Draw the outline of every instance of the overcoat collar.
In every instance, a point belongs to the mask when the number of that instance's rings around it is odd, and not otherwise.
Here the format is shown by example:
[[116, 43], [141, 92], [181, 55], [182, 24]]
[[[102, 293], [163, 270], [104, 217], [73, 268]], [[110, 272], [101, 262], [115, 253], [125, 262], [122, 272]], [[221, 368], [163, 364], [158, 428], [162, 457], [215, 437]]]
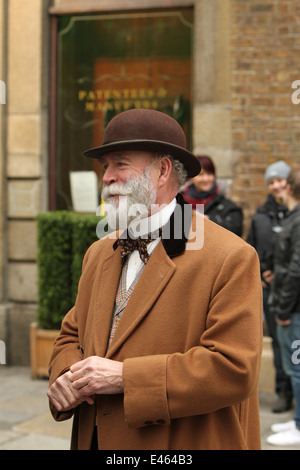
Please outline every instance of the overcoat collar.
[[177, 204], [168, 224], [163, 228], [162, 235], [162, 243], [169, 257], [177, 256], [181, 254], [185, 251], [187, 240], [187, 235], [189, 234], [192, 220], [192, 206], [184, 200], [183, 196], [180, 193], [176, 196]]

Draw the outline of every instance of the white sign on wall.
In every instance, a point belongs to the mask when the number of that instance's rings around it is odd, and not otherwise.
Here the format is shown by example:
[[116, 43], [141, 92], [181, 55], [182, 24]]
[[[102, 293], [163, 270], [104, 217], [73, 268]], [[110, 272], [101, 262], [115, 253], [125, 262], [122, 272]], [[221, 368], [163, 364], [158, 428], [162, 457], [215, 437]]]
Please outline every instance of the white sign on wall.
[[0, 80], [0, 104], [6, 104], [6, 86], [4, 81]]
[[77, 172], [70, 172], [70, 176], [71, 194], [73, 209], [75, 212], [84, 213], [96, 213], [97, 208], [99, 205], [98, 180], [97, 175], [94, 171], [79, 171]]
[[0, 364], [6, 364], [6, 346], [4, 342], [5, 341], [0, 341]]

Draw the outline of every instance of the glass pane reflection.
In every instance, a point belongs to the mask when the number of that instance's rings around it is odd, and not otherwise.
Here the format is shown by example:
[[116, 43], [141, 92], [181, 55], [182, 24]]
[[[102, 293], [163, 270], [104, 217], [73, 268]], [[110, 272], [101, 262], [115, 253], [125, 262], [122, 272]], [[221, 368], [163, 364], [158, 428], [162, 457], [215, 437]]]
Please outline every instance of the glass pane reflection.
[[184, 128], [189, 143], [191, 139], [191, 89], [193, 25], [193, 9], [188, 9], [155, 12], [106, 15], [78, 16], [63, 16], [59, 18], [58, 45], [58, 88], [57, 119], [56, 172], [56, 209], [72, 209], [69, 182], [69, 171], [96, 170], [100, 181], [101, 165], [96, 161], [90, 160], [81, 156], [84, 150], [101, 144], [103, 129], [114, 115], [126, 109], [143, 107], [161, 110], [173, 116]]

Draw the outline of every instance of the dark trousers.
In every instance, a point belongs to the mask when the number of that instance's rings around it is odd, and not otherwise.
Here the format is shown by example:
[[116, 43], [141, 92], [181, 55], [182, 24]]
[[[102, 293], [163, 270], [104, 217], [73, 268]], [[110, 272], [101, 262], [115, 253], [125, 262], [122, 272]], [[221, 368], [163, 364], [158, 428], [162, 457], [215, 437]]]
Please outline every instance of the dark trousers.
[[263, 304], [264, 314], [268, 329], [268, 333], [272, 340], [272, 346], [274, 358], [275, 376], [275, 390], [277, 394], [282, 393], [286, 394], [288, 396], [293, 397], [292, 388], [290, 379], [285, 372], [282, 365], [282, 361], [281, 357], [280, 346], [277, 337], [276, 327], [276, 323], [274, 315], [270, 312], [268, 303], [269, 293], [269, 288], [263, 288]]

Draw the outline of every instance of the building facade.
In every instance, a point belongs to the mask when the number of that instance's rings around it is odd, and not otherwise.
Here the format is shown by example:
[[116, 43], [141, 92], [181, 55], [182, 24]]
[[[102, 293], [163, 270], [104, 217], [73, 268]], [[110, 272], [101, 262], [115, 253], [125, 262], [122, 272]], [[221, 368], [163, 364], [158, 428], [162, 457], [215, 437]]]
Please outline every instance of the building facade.
[[[293, 165], [300, 164], [300, 103], [298, 106], [297, 83], [300, 79], [299, 64], [300, 42], [300, 6], [296, 0], [110, 0], [0, 0], [0, 78], [2, 85], [0, 111], [0, 205], [1, 209], [0, 228], [0, 339], [6, 342], [8, 364], [29, 365], [29, 327], [37, 312], [37, 242], [36, 215], [42, 211], [72, 208], [68, 184], [69, 171], [98, 169], [87, 167], [81, 158], [81, 150], [90, 144], [98, 143], [105, 120], [114, 113], [132, 106], [147, 106], [177, 112], [187, 133], [190, 149], [197, 153], [210, 155], [215, 162], [218, 176], [229, 184], [231, 198], [243, 208], [245, 235], [254, 211], [266, 196], [264, 173], [267, 166], [280, 158]], [[140, 68], [153, 71], [150, 79], [143, 77]], [[116, 26], [121, 38], [121, 45], [114, 43]], [[139, 31], [141, 44], [135, 42], [135, 31]], [[129, 84], [129, 74], [139, 77]], [[92, 48], [99, 34], [99, 48]], [[165, 83], [161, 77], [173, 78]], [[146, 33], [152, 31], [147, 40]], [[102, 81], [108, 75], [110, 80]]]

